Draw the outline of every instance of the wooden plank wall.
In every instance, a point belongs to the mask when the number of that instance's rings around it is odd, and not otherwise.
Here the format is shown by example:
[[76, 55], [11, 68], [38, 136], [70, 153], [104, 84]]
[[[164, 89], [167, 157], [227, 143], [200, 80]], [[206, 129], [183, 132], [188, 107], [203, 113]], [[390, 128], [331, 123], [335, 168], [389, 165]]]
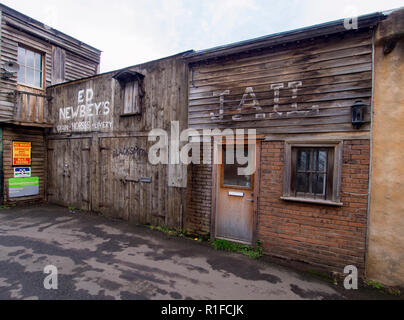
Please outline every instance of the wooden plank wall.
[[[358, 98], [370, 106], [372, 82], [372, 55], [371, 32], [366, 30], [331, 36], [315, 40], [271, 48], [254, 53], [191, 64], [189, 79], [189, 128], [256, 128], [258, 133], [288, 133], [354, 131], [351, 124], [351, 106]], [[370, 131], [370, 107], [366, 114], [366, 123], [360, 130]], [[283, 86], [277, 93], [275, 89], [277, 85]], [[297, 91], [293, 90], [298, 82]], [[220, 110], [222, 104], [223, 114]]]
[[91, 140], [87, 138], [81, 139], [72, 139], [48, 140], [47, 147], [48, 171], [48, 178], [49, 184], [47, 194], [49, 202], [55, 203], [61, 205], [67, 204], [81, 210], [90, 210], [90, 161]]
[[[3, 127], [3, 157], [4, 179], [4, 203], [8, 204], [23, 201], [41, 201], [45, 199], [46, 171], [46, 155], [45, 138], [43, 130], [39, 129], [23, 129], [16, 127]], [[32, 142], [32, 154], [31, 177], [39, 177], [39, 194], [34, 196], [16, 198], [10, 199], [8, 193], [8, 179], [14, 177], [14, 173], [12, 165], [12, 141]]]
[[[180, 188], [168, 188], [167, 165], [151, 165], [148, 160], [148, 150], [152, 143], [147, 142], [147, 137], [139, 137], [117, 138], [100, 138], [101, 149], [99, 163], [99, 180], [100, 184], [99, 203], [99, 212], [138, 224], [166, 225], [178, 228], [181, 227], [183, 192]], [[147, 178], [150, 182], [142, 179]]]
[[90, 60], [68, 51], [66, 52], [65, 67], [65, 81], [69, 81], [87, 77], [97, 74], [98, 72], [99, 63], [96, 63]]
[[[172, 121], [179, 121], [180, 129], [185, 129], [187, 125], [187, 113], [188, 69], [180, 55], [128, 68], [144, 75], [143, 84], [145, 93], [142, 102], [142, 115], [121, 116], [124, 112], [124, 86], [114, 79], [114, 73], [109, 73], [70, 83], [49, 87], [46, 94], [53, 97], [49, 104], [49, 109], [55, 126], [48, 137], [49, 150], [48, 183], [49, 201], [67, 206], [72, 206], [86, 208], [78, 191], [85, 186], [83, 174], [88, 175], [90, 180], [88, 189], [90, 201], [89, 209], [103, 214], [138, 224], [164, 225], [181, 229], [186, 197], [185, 186], [169, 186], [168, 179], [169, 170], [167, 164], [151, 165], [148, 160], [148, 151], [153, 142], [148, 142], [148, 134], [151, 129], [158, 128], [170, 131]], [[75, 111], [78, 106], [78, 93], [91, 90], [93, 97], [89, 104], [93, 106], [92, 116], [78, 116], [73, 119], [60, 119], [60, 110], [71, 106]], [[84, 156], [76, 142], [76, 151], [71, 149], [75, 141], [83, 141], [88, 139], [90, 152]], [[109, 112], [106, 116], [100, 112], [94, 116], [94, 104], [103, 103], [109, 101]], [[76, 179], [62, 177], [66, 172], [66, 164], [68, 169], [74, 166], [81, 177]], [[111, 122], [111, 126], [96, 129], [92, 124], [100, 122]], [[90, 123], [86, 130], [78, 129], [77, 122]]]
[[[9, 27], [6, 23], [6, 18], [3, 13], [1, 26], [2, 30], [1, 45], [1, 64], [11, 61], [17, 62], [18, 48], [18, 44], [22, 43], [27, 46], [42, 52], [45, 54], [45, 66], [46, 84], [50, 84], [51, 49], [50, 46], [46, 43], [25, 34], [13, 28]], [[14, 98], [13, 91], [17, 89], [17, 74], [11, 78], [6, 80], [4, 79], [0, 79], [0, 120], [13, 120], [14, 114]]]
[[[180, 55], [174, 57], [160, 60], [129, 68], [144, 75], [144, 88], [145, 94], [143, 98], [142, 116], [121, 117], [124, 113], [124, 86], [113, 78], [114, 73], [109, 73], [70, 83], [50, 87], [47, 91], [47, 95], [53, 98], [48, 105], [51, 122], [55, 124], [52, 130], [55, 134], [67, 132], [58, 130], [58, 126], [71, 126], [72, 122], [83, 121], [93, 122], [98, 120], [112, 122], [113, 126], [105, 129], [75, 130], [68, 129], [67, 133], [86, 133], [98, 131], [116, 134], [146, 133], [153, 128], [158, 128], [170, 130], [171, 121], [176, 120], [180, 122], [180, 130], [187, 128], [187, 85], [188, 73], [187, 68]], [[71, 107], [76, 111], [78, 104], [78, 94], [81, 89], [85, 91], [90, 88], [94, 94], [92, 103], [109, 102], [110, 112], [105, 116], [101, 116], [101, 110], [97, 116], [88, 117], [79, 115], [73, 119], [60, 119], [60, 109]], [[92, 109], [94, 114], [94, 105]]]
[[[38, 51], [45, 55], [45, 64], [44, 68], [45, 80], [45, 85], [48, 86], [52, 84], [52, 67], [53, 63], [52, 54], [52, 41], [57, 41], [62, 46], [62, 50], [66, 53], [65, 78], [66, 81], [91, 76], [97, 73], [100, 59], [100, 55], [85, 48], [74, 47], [61, 35], [56, 36], [51, 34], [42, 27], [38, 25], [31, 25], [26, 22], [20, 20], [4, 11], [1, 11], [1, 52], [0, 63], [3, 64], [9, 61], [17, 62], [18, 49], [18, 45], [23, 45]], [[17, 74], [9, 79], [0, 79], [0, 121], [12, 121], [14, 116], [14, 106], [15, 102], [13, 93], [17, 88]]]

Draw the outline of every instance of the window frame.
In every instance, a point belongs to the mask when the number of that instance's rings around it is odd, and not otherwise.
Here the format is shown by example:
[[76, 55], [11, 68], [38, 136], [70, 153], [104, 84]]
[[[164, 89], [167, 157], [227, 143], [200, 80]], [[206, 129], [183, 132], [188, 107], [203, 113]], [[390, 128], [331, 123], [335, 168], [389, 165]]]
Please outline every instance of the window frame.
[[[120, 111], [120, 117], [127, 117], [136, 116], [139, 120], [143, 113], [143, 105], [146, 92], [145, 93], [144, 82], [145, 75], [133, 70], [125, 69], [113, 75], [113, 78], [119, 82], [121, 89], [121, 98], [123, 102], [122, 107]], [[132, 91], [137, 91], [138, 110], [134, 110], [134, 105], [132, 104], [130, 108], [130, 112], [125, 112], [126, 108], [128, 94], [130, 86], [134, 86], [133, 87]], [[132, 102], [134, 99], [132, 98], [137, 96], [132, 94], [134, 93], [131, 92]]]
[[[233, 189], [244, 190], [248, 191], [254, 189], [254, 179], [255, 175], [254, 174], [250, 175], [251, 177], [250, 182], [250, 186], [243, 186], [229, 185], [224, 183], [224, 179], [225, 159], [225, 149], [228, 144], [222, 144], [221, 147], [221, 159], [222, 159], [220, 171], [220, 187], [223, 189]], [[242, 144], [233, 144], [234, 148], [234, 152], [236, 152], [236, 150], [237, 146]], [[249, 145], [244, 143], [244, 150], [248, 149]]]
[[[283, 195], [281, 199], [289, 201], [293, 201], [310, 203], [314, 203], [337, 206], [341, 206], [343, 205], [340, 201], [341, 174], [342, 164], [342, 151], [343, 141], [321, 141], [285, 141], [285, 165], [284, 174]], [[296, 174], [296, 168], [297, 152], [298, 148], [306, 148], [310, 149], [315, 148], [324, 149], [328, 150], [327, 163], [328, 167], [327, 170], [328, 174], [327, 175], [326, 186], [327, 190], [325, 198], [295, 196], [293, 183], [296, 178], [293, 174]]]
[[[40, 90], [44, 90], [45, 86], [45, 64], [46, 60], [45, 57], [45, 53], [38, 50], [30, 47], [23, 44], [18, 44], [17, 49], [17, 62], [18, 60], [18, 49], [21, 49], [20, 48], [25, 50], [25, 64], [26, 62], [26, 58], [27, 54], [26, 52], [29, 51], [39, 55], [41, 59], [41, 68], [40, 73], [41, 77], [40, 82], [40, 87], [36, 86], [35, 84], [31, 84], [23, 82], [20, 82], [17, 74], [17, 83], [18, 85], [26, 87]], [[20, 68], [24, 68], [25, 71], [28, 67], [29, 68], [33, 70], [35, 75], [35, 71], [39, 71], [39, 69], [32, 68], [23, 64], [25, 65], [20, 65]], [[24, 77], [26, 76], [26, 71], [23, 72], [25, 72]]]

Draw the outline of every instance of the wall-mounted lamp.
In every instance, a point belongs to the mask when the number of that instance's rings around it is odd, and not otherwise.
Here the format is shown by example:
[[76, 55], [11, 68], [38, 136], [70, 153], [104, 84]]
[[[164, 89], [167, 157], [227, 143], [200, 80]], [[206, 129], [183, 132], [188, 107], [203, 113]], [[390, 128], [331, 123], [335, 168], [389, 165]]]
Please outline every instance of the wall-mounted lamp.
[[366, 105], [361, 101], [363, 100], [359, 100], [354, 103], [351, 108], [352, 112], [352, 124], [354, 128], [359, 129], [364, 123], [364, 116], [366, 108]]

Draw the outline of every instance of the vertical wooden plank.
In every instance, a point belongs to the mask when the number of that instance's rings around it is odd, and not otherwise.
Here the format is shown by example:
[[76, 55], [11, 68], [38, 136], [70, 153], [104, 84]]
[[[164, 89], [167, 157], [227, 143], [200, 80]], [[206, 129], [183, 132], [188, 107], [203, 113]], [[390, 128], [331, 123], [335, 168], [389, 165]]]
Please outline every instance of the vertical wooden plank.
[[66, 54], [65, 50], [59, 47], [53, 46], [52, 47], [52, 63], [51, 80], [51, 84], [54, 85], [65, 81], [65, 66]]
[[38, 101], [38, 96], [35, 96], [35, 117], [34, 121], [37, 122], [38, 122], [39, 118], [39, 109], [40, 109], [38, 104], [39, 100]]
[[124, 91], [124, 114], [133, 113], [134, 93], [134, 82], [129, 82], [127, 83], [126, 83]]
[[43, 122], [46, 123], [48, 119], [48, 100], [44, 98], [43, 101]]
[[133, 84], [133, 104], [133, 108], [132, 112], [135, 113], [141, 113], [140, 104], [139, 87], [139, 81], [135, 81]]
[[43, 123], [44, 121], [44, 104], [45, 98], [43, 97], [38, 97], [38, 104], [37, 120], [39, 123]]

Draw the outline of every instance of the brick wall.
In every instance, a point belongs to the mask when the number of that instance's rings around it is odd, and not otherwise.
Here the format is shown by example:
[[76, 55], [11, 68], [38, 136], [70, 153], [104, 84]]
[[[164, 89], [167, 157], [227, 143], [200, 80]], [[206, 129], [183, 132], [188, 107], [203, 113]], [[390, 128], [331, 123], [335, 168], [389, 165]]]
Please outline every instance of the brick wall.
[[206, 235], [210, 235], [211, 217], [212, 193], [212, 164], [203, 164], [203, 156], [205, 156], [205, 161], [210, 163], [211, 157], [211, 150], [204, 154], [201, 147], [201, 164], [193, 164], [189, 165], [188, 170], [187, 195], [187, 206], [185, 222], [185, 228], [186, 232], [193, 234]]
[[324, 267], [329, 270], [342, 273], [345, 266], [351, 264], [356, 266], [363, 275], [365, 250], [368, 194], [369, 158], [369, 140], [346, 140], [343, 145], [343, 156], [341, 194], [342, 207], [335, 207], [294, 202], [281, 201], [284, 172], [284, 141], [263, 142], [261, 156], [261, 172], [258, 229], [258, 237], [263, 243], [264, 253], [268, 254], [306, 262]]

